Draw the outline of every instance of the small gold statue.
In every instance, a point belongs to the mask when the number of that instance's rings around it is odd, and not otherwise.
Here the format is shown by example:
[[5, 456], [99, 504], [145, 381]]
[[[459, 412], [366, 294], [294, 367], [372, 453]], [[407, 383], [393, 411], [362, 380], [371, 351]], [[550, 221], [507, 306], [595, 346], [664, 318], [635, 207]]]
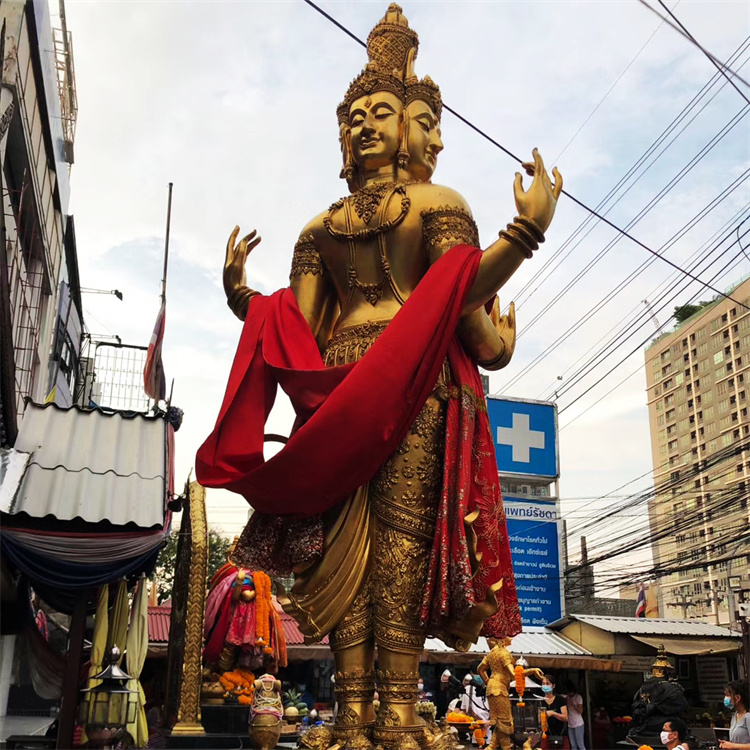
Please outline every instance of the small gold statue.
[[[479, 665], [478, 672], [487, 687], [486, 695], [490, 713], [490, 723], [494, 727], [489, 748], [495, 750], [499, 747], [503, 750], [510, 750], [512, 745], [511, 738], [514, 732], [514, 720], [511, 708], [509, 693], [510, 682], [517, 678], [512, 656], [507, 647], [511, 642], [510, 637], [502, 640], [487, 638], [491, 649]], [[541, 681], [544, 672], [537, 668], [527, 668], [523, 670], [523, 676], [532, 675]]]
[[[339, 707], [333, 738], [342, 743], [354, 738], [401, 750], [429, 744], [430, 738], [415, 713], [419, 661], [427, 632], [464, 651], [480, 635], [515, 635], [521, 628], [496, 468], [490, 467], [492, 447], [481, 388], [457, 383], [449, 352], [434, 388], [398, 446], [367, 483], [325, 512], [320, 555], [295, 567], [295, 582], [284, 608], [295, 617], [308, 641], [329, 635], [337, 669], [335, 687]], [[289, 286], [327, 367], [359, 363], [435, 264], [458, 244], [479, 248], [478, 230], [465, 199], [454, 190], [431, 182], [442, 145], [440, 125], [442, 106], [440, 91], [429, 77], [419, 80], [413, 71], [419, 40], [398, 5], [392, 4], [368, 37], [368, 65], [352, 83], [337, 111], [344, 177], [351, 192], [304, 226], [294, 249]], [[482, 253], [458, 323], [459, 355], [492, 371], [508, 365], [515, 346], [515, 314], [512, 303], [507, 316], [501, 316], [496, 293], [543, 241], [563, 185], [557, 169], [553, 185], [536, 148], [532, 162], [523, 166], [534, 177], [527, 191], [517, 173], [513, 188], [518, 215]], [[258, 293], [246, 286], [245, 260], [260, 241], [255, 230], [240, 240], [236, 226], [227, 245], [223, 279], [228, 305], [241, 320], [253, 316], [251, 301]], [[199, 479], [209, 486], [221, 486], [214, 446], [198, 456]], [[236, 555], [244, 565], [253, 546], [243, 534]], [[472, 463], [487, 455], [487, 474], [479, 477]], [[377, 677], [380, 702], [377, 719], [372, 705]], [[376, 644], [380, 670], [373, 670]], [[331, 452], [336, 450], [336, 435], [330, 435]], [[255, 513], [248, 529], [264, 515]], [[357, 419], [347, 412], [341, 420]], [[396, 352], [391, 367], [399, 366]]]

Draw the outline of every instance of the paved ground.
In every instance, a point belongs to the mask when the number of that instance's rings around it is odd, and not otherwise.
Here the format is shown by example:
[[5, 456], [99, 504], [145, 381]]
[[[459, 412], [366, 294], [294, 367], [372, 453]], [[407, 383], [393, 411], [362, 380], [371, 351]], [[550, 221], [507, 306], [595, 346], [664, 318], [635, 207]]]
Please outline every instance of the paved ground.
[[0, 742], [4, 742], [7, 737], [11, 735], [43, 735], [46, 730], [53, 722], [53, 718], [40, 716], [4, 716], [0, 718]]

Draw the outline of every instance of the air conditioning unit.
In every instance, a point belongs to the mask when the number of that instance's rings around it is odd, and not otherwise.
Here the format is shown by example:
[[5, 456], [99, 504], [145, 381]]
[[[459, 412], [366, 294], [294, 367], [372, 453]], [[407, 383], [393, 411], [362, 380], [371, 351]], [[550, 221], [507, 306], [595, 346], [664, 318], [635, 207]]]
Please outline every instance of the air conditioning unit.
[[62, 143], [62, 155], [65, 162], [69, 164], [74, 164], [74, 150], [73, 141], [66, 139], [64, 139]]

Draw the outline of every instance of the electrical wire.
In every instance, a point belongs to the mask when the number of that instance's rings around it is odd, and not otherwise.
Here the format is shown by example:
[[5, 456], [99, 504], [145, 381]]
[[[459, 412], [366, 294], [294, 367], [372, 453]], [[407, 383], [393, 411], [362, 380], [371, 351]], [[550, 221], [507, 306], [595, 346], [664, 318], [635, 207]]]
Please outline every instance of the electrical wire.
[[[720, 71], [724, 75], [729, 72], [746, 86], [750, 87], [750, 83], [746, 81], [737, 73], [729, 68], [717, 58], [709, 52], [701, 45], [695, 39], [684, 27], [669, 10], [664, 3], [660, 3], [682, 28], [680, 28], [663, 16], [660, 15], [656, 9], [651, 6], [644, 0], [639, 0], [640, 3], [665, 22], [703, 52]], [[744, 94], [737, 89], [740, 94], [746, 101], [750, 102]]]
[[[616, 231], [629, 239], [634, 243], [651, 254], [699, 283], [706, 283], [693, 276], [668, 259], [660, 255], [640, 240], [636, 238], [590, 207], [563, 188], [561, 192], [580, 207], [593, 215]], [[524, 164], [523, 160], [454, 109], [443, 102], [443, 108], [454, 116], [479, 135], [494, 145], [519, 164]], [[304, 0], [304, 2], [330, 21], [361, 45], [366, 48], [366, 43], [360, 39], [311, 0]], [[723, 292], [706, 285], [717, 294], [725, 297], [741, 307], [746, 307], [744, 304], [730, 297]]]
[[[716, 84], [722, 81], [720, 74], [714, 74], [693, 97], [670, 123], [597, 205], [597, 210], [604, 209], [607, 204], [675, 130], [701, 101], [709, 94]], [[549, 276], [570, 253], [553, 267], [553, 264], [566, 247], [585, 227], [593, 222], [594, 216], [588, 215], [578, 227], [544, 263], [539, 272], [527, 282], [515, 296], [517, 311], [524, 302], [524, 295], [534, 283], [540, 284], [539, 278], [545, 279], [544, 273]], [[705, 102], [689, 121], [643, 170], [641, 174], [625, 190], [607, 210], [608, 213], [655, 164], [667, 150], [696, 118], [716, 97], [726, 85], [725, 81], [712, 96]], [[732, 54], [730, 61], [738, 60], [746, 51], [750, 42], [750, 37], [747, 37]]]

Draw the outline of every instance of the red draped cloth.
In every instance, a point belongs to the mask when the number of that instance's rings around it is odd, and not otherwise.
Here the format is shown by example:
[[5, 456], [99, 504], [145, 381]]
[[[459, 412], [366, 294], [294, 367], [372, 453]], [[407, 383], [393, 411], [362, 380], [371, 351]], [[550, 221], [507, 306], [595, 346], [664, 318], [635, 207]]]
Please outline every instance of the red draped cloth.
[[[252, 298], [216, 427], [196, 454], [196, 477], [203, 486], [225, 488], [242, 494], [256, 510], [250, 522], [259, 525], [268, 513], [268, 529], [279, 528], [279, 515], [291, 521], [328, 511], [370, 480], [400, 442], [434, 388], [444, 361], [448, 355], [454, 380], [447, 418], [444, 486], [421, 618], [433, 634], [443, 633], [445, 623], [462, 619], [476, 606], [490, 604], [483, 633], [490, 636], [516, 635], [521, 626], [494, 453], [478, 371], [454, 334], [479, 265], [481, 250], [458, 245], [433, 264], [407, 301], [362, 359], [356, 363], [325, 369], [318, 347], [290, 289]], [[264, 427], [279, 384], [288, 395], [298, 416], [295, 430], [282, 450], [266, 462], [263, 457]]]

